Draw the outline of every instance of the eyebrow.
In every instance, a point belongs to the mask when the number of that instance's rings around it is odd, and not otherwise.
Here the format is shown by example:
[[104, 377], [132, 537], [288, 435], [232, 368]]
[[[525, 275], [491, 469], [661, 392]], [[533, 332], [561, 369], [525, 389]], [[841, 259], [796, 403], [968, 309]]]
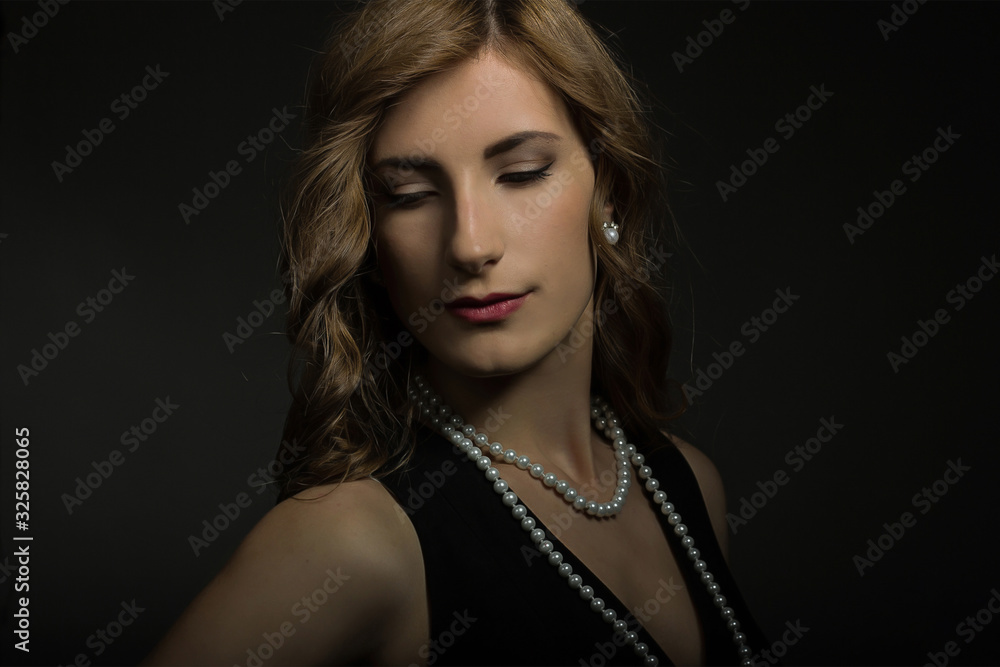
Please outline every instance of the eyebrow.
[[[530, 140], [541, 140], [548, 143], [556, 142], [563, 138], [558, 135], [550, 132], [534, 130], [526, 130], [508, 136], [486, 147], [483, 152], [483, 159], [487, 160], [509, 151]], [[380, 160], [372, 167], [373, 172], [385, 167], [390, 167], [398, 169], [405, 167], [416, 169], [442, 169], [441, 164], [433, 158], [420, 156], [414, 156], [409, 158], [399, 157], [387, 157]]]

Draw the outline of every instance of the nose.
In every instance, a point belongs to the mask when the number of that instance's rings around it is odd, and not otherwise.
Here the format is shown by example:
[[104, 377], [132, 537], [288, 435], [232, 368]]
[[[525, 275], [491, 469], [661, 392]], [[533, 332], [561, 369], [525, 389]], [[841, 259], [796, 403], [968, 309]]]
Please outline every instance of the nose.
[[455, 268], [470, 274], [480, 274], [486, 266], [496, 263], [504, 254], [503, 224], [498, 203], [491, 201], [488, 192], [484, 192], [481, 188], [470, 183], [455, 189], [455, 198], [454, 224], [451, 228], [451, 237], [448, 241], [448, 251], [449, 261]]

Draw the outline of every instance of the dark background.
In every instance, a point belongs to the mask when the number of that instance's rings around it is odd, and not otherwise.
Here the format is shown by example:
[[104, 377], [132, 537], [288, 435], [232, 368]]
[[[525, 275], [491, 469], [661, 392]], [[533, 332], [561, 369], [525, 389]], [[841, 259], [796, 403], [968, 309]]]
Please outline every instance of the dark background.
[[[956, 626], [985, 607], [996, 586], [997, 313], [1000, 281], [990, 281], [959, 311], [945, 296], [1000, 250], [993, 199], [997, 180], [996, 4], [904, 3], [913, 15], [885, 40], [878, 25], [895, 11], [892, 3], [719, 3], [589, 2], [581, 11], [605, 27], [656, 101], [655, 115], [673, 162], [669, 194], [687, 246], [675, 253], [669, 276], [676, 283], [674, 375], [688, 383], [736, 340], [746, 349], [695, 402], [680, 424], [682, 434], [713, 457], [724, 479], [733, 513], [780, 470], [789, 478], [731, 538], [731, 565], [764, 631], [778, 641], [788, 621], [809, 628], [783, 658], [787, 664], [923, 664], [953, 640], [959, 652], [948, 664], [996, 664], [1000, 659], [1000, 618], [967, 641]], [[223, 338], [277, 287], [276, 192], [299, 141], [295, 122], [250, 164], [237, 148], [284, 107], [297, 115], [310, 56], [320, 46], [336, 5], [244, 2], [220, 18], [212, 3], [91, 3], [70, 1], [15, 52], [8, 35], [40, 9], [36, 2], [2, 4], [2, 187], [3, 393], [0, 434], [4, 512], [0, 573], [4, 596], [3, 653], [6, 663], [69, 664], [82, 652], [96, 664], [131, 664], [142, 658], [275, 500], [248, 478], [275, 453], [287, 405], [282, 305], [231, 352]], [[26, 425], [31, 431], [31, 641], [31, 655], [12, 650], [14, 433]], [[781, 148], [724, 203], [715, 184], [771, 136]], [[842, 227], [898, 178], [906, 192], [852, 245]], [[244, 169], [187, 225], [177, 209], [231, 159]], [[107, 116], [116, 127], [61, 183], [50, 166]], [[253, 502], [197, 557], [187, 539], [242, 492]], [[941, 307], [952, 318], [896, 373], [886, 358]], [[908, 510], [917, 521], [862, 577], [853, 561]], [[72, 320], [81, 330], [26, 386], [17, 370]], [[915, 183], [900, 168], [948, 127], [961, 136]], [[672, 58], [727, 7], [736, 18], [680, 73]], [[87, 638], [133, 600], [144, 611], [99, 657]], [[125, 461], [69, 514], [63, 498], [117, 448]], [[89, 323], [76, 308], [122, 268], [136, 278]], [[741, 328], [787, 288], [800, 299], [752, 344]], [[970, 469], [924, 515], [911, 499], [958, 460]], [[110, 105], [158, 65], [169, 75], [122, 121]], [[788, 139], [774, 125], [822, 85], [834, 94]], [[823, 417], [844, 427], [798, 471], [784, 457], [815, 434]], [[152, 415], [158, 398], [180, 406], [131, 453], [120, 435]]]

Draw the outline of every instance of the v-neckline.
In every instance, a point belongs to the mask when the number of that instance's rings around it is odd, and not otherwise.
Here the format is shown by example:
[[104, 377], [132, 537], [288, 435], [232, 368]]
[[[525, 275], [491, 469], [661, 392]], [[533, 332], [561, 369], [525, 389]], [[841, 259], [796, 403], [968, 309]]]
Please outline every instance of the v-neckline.
[[[693, 569], [685, 568], [682, 560], [683, 548], [665, 516], [654, 506], [655, 514], [661, 530], [676, 561], [680, 575], [690, 592], [702, 641], [702, 647], [707, 664], [712, 661], [711, 638], [713, 633], [704, 621], [714, 616], [712, 604], [705, 594], [697, 595], [700, 582]], [[613, 608], [618, 612], [632, 613], [620, 599], [578, 556], [556, 537], [549, 527], [519, 495], [518, 502], [526, 506], [529, 516], [535, 519], [536, 526], [543, 529], [556, 550], [563, 554], [564, 561], [572, 565], [574, 573], [579, 574], [583, 580], [581, 585], [589, 585], [594, 588], [596, 597], [601, 597], [605, 602], [605, 608]], [[442, 440], [441, 445], [459, 454], [461, 463], [458, 470], [464, 470], [470, 483], [483, 474], [456, 447], [434, 430], [427, 428], [429, 432]], [[684, 463], [683, 456], [671, 442], [650, 448], [646, 454], [647, 460], [652, 467], [654, 456], [657, 467], [670, 467], [669, 454], [664, 455], [665, 451], [672, 448], [675, 455]], [[656, 648], [662, 664], [677, 665], [636, 615], [632, 614], [648, 645]], [[477, 528], [476, 522], [467, 513], [468, 507], [461, 503], [455, 504], [449, 498], [449, 502], [469, 527]], [[652, 499], [643, 487], [637, 487], [645, 501], [652, 504]], [[523, 532], [526, 548], [538, 548], [529, 540], [527, 532]], [[671, 474], [665, 471], [658, 477], [662, 482]], [[509, 521], [509, 510], [504, 509]], [[611, 630], [611, 624], [606, 624], [607, 629]], [[498, 503], [497, 510], [503, 508]], [[553, 576], [560, 576], [553, 571]]]
[[[621, 609], [626, 615], [631, 615], [648, 640], [647, 644], [655, 646], [658, 652], [667, 662], [659, 664], [679, 665], [668, 654], [642, 622], [600, 577], [599, 577], [566, 545], [559, 540], [545, 522], [541, 520], [540, 515], [531, 508], [524, 499], [518, 496], [518, 502], [525, 505], [528, 510], [528, 515], [535, 519], [536, 525], [545, 531], [546, 539], [553, 543], [553, 551], [559, 551], [563, 556], [563, 562], [572, 560], [573, 573], [581, 575], [583, 585], [590, 585], [594, 590], [594, 597], [601, 597], [605, 602], [605, 608], [613, 608], [622, 620]], [[690, 577], [686, 576], [682, 562], [677, 561], [678, 570], [689, 589], [695, 610], [696, 621], [699, 627], [702, 641], [701, 648], [707, 662], [708, 654], [708, 632], [703, 623], [695, 590], [690, 585]], [[673, 531], [660, 511], [655, 511], [656, 519], [676, 561], [677, 555], [672, 540]], [[640, 482], [636, 481], [633, 487], [643, 492], [643, 498], [651, 502]]]

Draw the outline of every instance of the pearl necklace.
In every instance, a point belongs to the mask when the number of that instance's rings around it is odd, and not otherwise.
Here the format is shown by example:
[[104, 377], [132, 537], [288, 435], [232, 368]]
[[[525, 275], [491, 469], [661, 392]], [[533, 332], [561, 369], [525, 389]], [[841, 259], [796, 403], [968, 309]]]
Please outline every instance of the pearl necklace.
[[660, 660], [649, 652], [649, 645], [638, 641], [637, 632], [629, 631], [627, 622], [588, 586], [563, 558], [522, 504], [484, 451], [504, 461], [528, 470], [533, 477], [540, 478], [547, 487], [551, 487], [576, 509], [597, 516], [612, 516], [621, 511], [631, 480], [631, 472], [627, 467], [629, 460], [637, 469], [638, 475], [678, 537], [701, 580], [732, 635], [742, 665], [752, 666], [751, 650], [732, 609], [714, 579], [681, 518], [645, 462], [643, 455], [638, 453], [634, 444], [628, 444], [615, 413], [604, 400], [594, 397], [591, 412], [596, 427], [611, 439], [615, 448], [619, 483], [610, 503], [597, 503], [583, 498], [563, 480], [557, 480], [553, 473], [544, 473], [540, 464], [531, 464], [526, 456], [520, 456], [496, 442], [489, 444], [488, 436], [467, 423], [436, 395], [421, 376], [415, 376], [416, 389], [410, 388], [409, 396], [419, 409], [421, 416], [471, 460], [491, 484], [504, 506], [510, 508], [512, 517], [519, 523], [537, 549], [589, 606], [596, 613], [620, 635], [647, 667], [656, 667]]

